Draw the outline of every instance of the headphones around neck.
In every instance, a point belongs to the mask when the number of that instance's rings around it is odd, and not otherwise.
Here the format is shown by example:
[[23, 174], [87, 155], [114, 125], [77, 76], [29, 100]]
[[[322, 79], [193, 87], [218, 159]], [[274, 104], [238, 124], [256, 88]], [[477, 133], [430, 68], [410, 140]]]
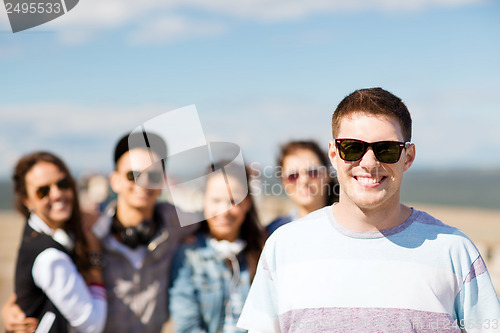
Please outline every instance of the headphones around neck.
[[158, 229], [159, 224], [159, 220], [157, 214], [154, 215], [152, 220], [144, 220], [136, 226], [132, 226], [126, 227], [121, 223], [115, 215], [112, 222], [111, 233], [116, 237], [118, 241], [129, 247], [133, 249], [137, 248], [140, 245], [148, 245], [151, 240], [156, 233]]

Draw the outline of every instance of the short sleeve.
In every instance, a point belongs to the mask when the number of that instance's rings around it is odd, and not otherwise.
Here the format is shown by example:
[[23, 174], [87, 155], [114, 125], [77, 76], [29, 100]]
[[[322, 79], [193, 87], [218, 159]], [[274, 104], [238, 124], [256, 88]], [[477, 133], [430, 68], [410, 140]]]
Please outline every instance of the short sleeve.
[[258, 265], [256, 274], [251, 287], [242, 312], [237, 325], [240, 328], [249, 330], [249, 332], [260, 332], [264, 333], [271, 332], [280, 332], [277, 303], [277, 292], [275, 282], [275, 270], [274, 259], [270, 260], [272, 256], [269, 250], [268, 244], [266, 244]]
[[500, 304], [485, 264], [480, 254], [473, 262], [470, 267], [468, 274], [466, 276], [461, 289], [455, 300], [458, 324], [468, 332], [500, 332]]

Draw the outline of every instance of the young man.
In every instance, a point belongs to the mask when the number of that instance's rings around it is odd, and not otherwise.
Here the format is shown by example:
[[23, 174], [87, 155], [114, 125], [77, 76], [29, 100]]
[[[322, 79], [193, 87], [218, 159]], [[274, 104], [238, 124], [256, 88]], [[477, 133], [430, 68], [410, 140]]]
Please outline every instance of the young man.
[[[158, 333], [168, 318], [168, 299], [169, 273], [173, 255], [184, 238], [194, 232], [198, 225], [181, 227], [175, 207], [167, 203], [156, 203], [165, 181], [161, 159], [166, 156], [166, 144], [160, 136], [145, 132], [126, 135], [120, 139], [116, 145], [114, 153], [115, 170], [110, 174], [110, 184], [117, 197], [116, 201], [109, 206], [93, 227], [96, 234], [101, 240], [104, 256], [96, 255], [95, 260], [104, 264], [103, 275], [108, 301], [108, 314], [104, 332]], [[3, 316], [7, 327], [17, 331], [32, 332], [33, 322], [25, 319], [19, 309], [11, 305], [14, 298], [4, 307]]]
[[162, 325], [168, 320], [168, 291], [170, 266], [176, 249], [185, 237], [194, 232], [196, 225], [181, 228], [175, 207], [167, 203], [156, 203], [165, 179], [160, 159], [166, 157], [166, 146], [162, 138], [152, 133], [132, 133], [121, 138], [116, 145], [114, 156], [115, 170], [110, 176], [110, 184], [117, 197], [116, 202], [108, 207], [106, 214], [99, 219], [94, 227], [97, 235], [102, 238], [105, 266], [103, 272], [105, 285], [108, 292], [108, 316], [104, 332], [160, 332]]
[[469, 332], [500, 332], [500, 305], [483, 260], [474, 245], [462, 232], [439, 221], [424, 212], [403, 205], [400, 201], [400, 191], [403, 175], [411, 166], [415, 158], [415, 146], [411, 143], [411, 117], [401, 99], [380, 88], [357, 90], [342, 100], [333, 114], [332, 123], [333, 140], [329, 145], [329, 155], [340, 185], [340, 197], [338, 203], [312, 213], [277, 230], [268, 240], [262, 254], [257, 273], [237, 326], [255, 332], [460, 332], [461, 328]]

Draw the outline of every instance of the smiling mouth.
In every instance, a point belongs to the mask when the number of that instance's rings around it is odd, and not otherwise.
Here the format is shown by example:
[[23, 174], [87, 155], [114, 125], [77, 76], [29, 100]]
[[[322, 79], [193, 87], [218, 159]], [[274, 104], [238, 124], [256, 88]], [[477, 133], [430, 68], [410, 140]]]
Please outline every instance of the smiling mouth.
[[67, 206], [68, 208], [68, 203], [66, 202], [56, 202], [52, 204], [52, 208], [57, 211], [65, 210], [66, 208]]
[[380, 177], [360, 177], [356, 176], [354, 177], [361, 185], [370, 186], [377, 185], [381, 183], [382, 181], [386, 179], [386, 177], [384, 176]]

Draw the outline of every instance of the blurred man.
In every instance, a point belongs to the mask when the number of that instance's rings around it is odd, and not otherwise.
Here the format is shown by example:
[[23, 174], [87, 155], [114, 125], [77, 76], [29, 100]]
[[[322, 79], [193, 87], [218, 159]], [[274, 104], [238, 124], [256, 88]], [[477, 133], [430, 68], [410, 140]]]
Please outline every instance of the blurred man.
[[104, 280], [108, 295], [108, 316], [105, 332], [159, 332], [168, 318], [167, 296], [168, 279], [171, 261], [178, 246], [185, 237], [194, 231], [195, 225], [181, 228], [175, 207], [167, 203], [156, 203], [165, 182], [164, 167], [159, 161], [166, 156], [166, 146], [162, 138], [152, 133], [134, 133], [123, 137], [117, 143], [114, 154], [115, 170], [110, 176], [110, 186], [117, 195], [117, 201], [106, 210], [106, 214], [100, 218], [94, 228], [98, 236], [102, 238], [105, 258]]
[[[403, 175], [411, 166], [415, 158], [415, 146], [411, 143], [411, 116], [401, 99], [380, 88], [357, 90], [342, 100], [333, 114], [332, 123], [333, 140], [329, 145], [329, 155], [340, 185], [340, 197], [338, 203], [312, 213], [277, 230], [266, 243], [253, 284], [238, 325], [252, 332], [459, 332], [464, 329], [468, 332], [500, 332], [500, 304], [483, 260], [473, 243], [460, 231], [443, 223], [424, 212], [403, 205], [400, 201], [400, 191]], [[437, 142], [435, 147], [444, 151], [447, 144]]]

